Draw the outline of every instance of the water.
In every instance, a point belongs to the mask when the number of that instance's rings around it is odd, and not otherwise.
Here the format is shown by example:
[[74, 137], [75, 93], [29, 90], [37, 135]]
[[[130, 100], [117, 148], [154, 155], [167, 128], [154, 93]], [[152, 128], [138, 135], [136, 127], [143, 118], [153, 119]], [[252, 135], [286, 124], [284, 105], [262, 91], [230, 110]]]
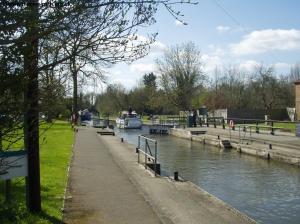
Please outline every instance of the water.
[[[174, 171], [178, 171], [180, 176], [191, 181], [212, 194], [261, 223], [272, 224], [283, 223], [300, 224], [300, 168], [289, 165], [271, 161], [271, 162], [255, 157], [237, 153], [235, 150], [224, 151], [214, 147], [191, 141], [170, 136], [165, 136], [153, 135], [150, 137], [158, 140], [158, 159], [164, 172], [172, 175]], [[117, 130], [117, 134], [130, 143], [137, 145], [137, 136], [140, 134], [148, 134], [148, 128], [144, 126], [142, 130]]]

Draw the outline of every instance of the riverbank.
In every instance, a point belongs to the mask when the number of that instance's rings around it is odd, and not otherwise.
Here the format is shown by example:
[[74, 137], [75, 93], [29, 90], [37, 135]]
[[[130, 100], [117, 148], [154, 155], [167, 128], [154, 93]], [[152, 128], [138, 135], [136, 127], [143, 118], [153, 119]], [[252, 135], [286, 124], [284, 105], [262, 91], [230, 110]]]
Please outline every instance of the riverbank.
[[[78, 132], [73, 159], [66, 203], [64, 221], [67, 223], [88, 223], [90, 220], [98, 223], [107, 223], [107, 221], [115, 221], [109, 223], [144, 223], [148, 221], [148, 217], [150, 214], [149, 223], [157, 217], [161, 223], [255, 223], [253, 220], [190, 182], [177, 182], [165, 177], [156, 177], [151, 173], [146, 171], [143, 166], [137, 164], [137, 156], [135, 152], [135, 146], [124, 142], [122, 143], [118, 137], [114, 136], [103, 136], [97, 135], [97, 129], [89, 128], [81, 128]], [[138, 212], [140, 207], [148, 207], [147, 212]], [[141, 218], [141, 213], [144, 218], [142, 222], [136, 221]], [[143, 201], [140, 200], [137, 196], [141, 196]], [[129, 191], [123, 187], [133, 189]], [[137, 202], [142, 205], [137, 207]], [[80, 176], [75, 175], [79, 172]], [[86, 141], [81, 143], [77, 141]]]
[[[223, 147], [223, 142], [226, 141], [230, 142], [231, 146], [238, 151], [238, 152], [260, 157], [266, 159], [271, 159], [293, 165], [300, 166], [300, 138], [290, 133], [287, 133], [276, 131], [274, 136], [268, 132], [254, 133], [245, 132], [242, 130], [235, 130], [235, 131], [227, 129], [208, 127], [197, 127], [195, 128], [174, 128], [170, 129], [170, 134], [179, 137], [212, 145], [219, 147]], [[195, 134], [200, 132], [205, 134]]]

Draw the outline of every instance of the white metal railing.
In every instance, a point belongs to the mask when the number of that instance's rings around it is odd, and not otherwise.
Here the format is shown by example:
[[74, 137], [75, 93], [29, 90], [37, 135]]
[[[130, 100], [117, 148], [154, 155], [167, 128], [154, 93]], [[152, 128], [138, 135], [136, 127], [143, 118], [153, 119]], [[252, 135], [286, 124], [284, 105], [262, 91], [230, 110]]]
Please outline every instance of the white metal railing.
[[[138, 138], [138, 145], [136, 149], [136, 151], [138, 154], [138, 163], [141, 163], [140, 156], [140, 154], [143, 154], [145, 158], [144, 159], [144, 163], [145, 169], [149, 168], [147, 167], [148, 161], [152, 160], [152, 163], [154, 167], [154, 169], [155, 177], [158, 173], [158, 169], [157, 152], [157, 140], [152, 139], [144, 136], [143, 135], [139, 135]], [[152, 153], [151, 148], [149, 142], [152, 142], [154, 145], [154, 153]], [[142, 150], [142, 141], [144, 141], [144, 150]]]

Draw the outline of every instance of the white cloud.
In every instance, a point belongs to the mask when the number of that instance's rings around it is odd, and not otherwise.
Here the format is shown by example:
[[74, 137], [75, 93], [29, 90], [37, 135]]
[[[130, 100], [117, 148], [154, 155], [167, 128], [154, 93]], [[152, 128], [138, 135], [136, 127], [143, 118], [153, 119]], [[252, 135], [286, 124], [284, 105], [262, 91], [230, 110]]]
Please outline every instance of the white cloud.
[[184, 23], [178, 20], [175, 21], [175, 26], [183, 26], [184, 24]]
[[132, 79], [128, 79], [116, 78], [117, 79], [113, 79], [112, 82], [112, 83], [116, 84], [120, 84], [126, 88], [129, 89], [133, 87], [136, 83], [136, 80]]
[[275, 50], [279, 50], [283, 51], [290, 50], [295, 50], [300, 49], [300, 30], [292, 29], [288, 30], [276, 29], [265, 29], [267, 30], [254, 31], [247, 35], [243, 37], [242, 41], [236, 44], [231, 44], [231, 52], [236, 55], [257, 54]]
[[160, 53], [164, 51], [167, 47], [166, 45], [159, 41], [155, 41], [151, 46], [150, 48], [150, 52], [153, 53]]
[[276, 63], [273, 65], [275, 69], [282, 69], [286, 70], [290, 69], [292, 65], [287, 63], [281, 62], [277, 62], [279, 63]]
[[226, 52], [223, 48], [218, 47], [216, 48], [215, 49], [213, 53], [213, 55], [218, 56], [223, 56], [227, 53]]
[[204, 72], [209, 73], [215, 72], [214, 71], [216, 67], [221, 67], [223, 66], [223, 62], [221, 58], [219, 56], [215, 55], [211, 56], [207, 54], [203, 54], [201, 57], [201, 60], [203, 64], [203, 68]]
[[261, 64], [254, 60], [246, 60], [248, 61], [241, 62], [238, 67], [239, 67], [240, 70], [248, 72], [254, 71], [254, 70]]
[[133, 72], [142, 74], [152, 72], [155, 70], [155, 64], [149, 63], [150, 64], [144, 63], [136, 63], [131, 65], [130, 66], [130, 71]]
[[225, 26], [219, 25], [221, 26], [217, 26], [216, 29], [219, 33], [223, 33], [228, 31], [231, 30], [231, 27], [227, 26]]

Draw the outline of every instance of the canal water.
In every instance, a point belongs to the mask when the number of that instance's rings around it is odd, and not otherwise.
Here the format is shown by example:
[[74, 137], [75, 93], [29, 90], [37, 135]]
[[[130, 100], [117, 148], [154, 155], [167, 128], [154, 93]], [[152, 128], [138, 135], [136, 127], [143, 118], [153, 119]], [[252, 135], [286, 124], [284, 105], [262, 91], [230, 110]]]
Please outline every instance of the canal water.
[[[289, 165], [262, 159], [238, 153], [234, 150], [222, 150], [218, 148], [187, 140], [171, 136], [150, 135], [158, 141], [158, 159], [165, 174], [172, 175], [176, 170], [184, 179], [189, 180], [239, 210], [243, 212], [260, 223], [271, 224], [279, 224], [283, 223], [300, 224], [300, 168]], [[128, 142], [137, 145], [138, 134], [149, 134], [148, 127], [144, 126], [142, 130], [124, 130], [116, 129], [116, 134]]]

